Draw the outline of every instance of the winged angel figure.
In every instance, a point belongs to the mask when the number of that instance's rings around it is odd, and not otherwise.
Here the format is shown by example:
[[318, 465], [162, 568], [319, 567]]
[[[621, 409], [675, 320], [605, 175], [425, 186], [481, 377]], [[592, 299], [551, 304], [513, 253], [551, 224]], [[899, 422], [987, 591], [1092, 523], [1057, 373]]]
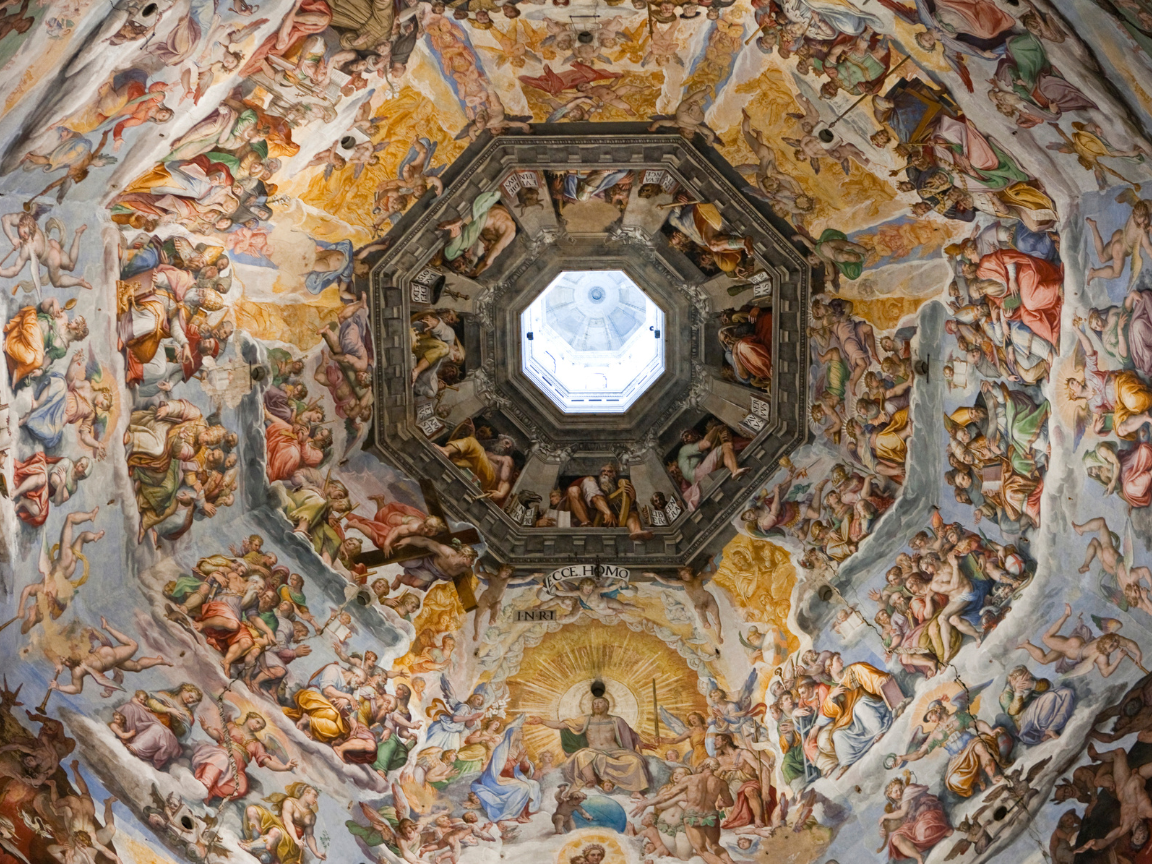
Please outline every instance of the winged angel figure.
[[466, 736], [480, 727], [484, 718], [502, 713], [505, 700], [496, 698], [496, 692], [490, 690], [486, 683], [479, 684], [465, 700], [457, 697], [447, 676], [441, 674], [439, 682], [443, 699], [434, 698], [427, 714], [432, 720], [424, 747], [458, 751], [463, 745]]
[[747, 744], [759, 740], [764, 727], [754, 718], [765, 709], [764, 703], [754, 703], [754, 694], [758, 679], [758, 671], [754, 669], [749, 675], [736, 699], [732, 700], [714, 679], [709, 679], [709, 691], [706, 698], [710, 708], [710, 717], [708, 721], [705, 745], [709, 756], [715, 756], [714, 738], [718, 734], [730, 734], [736, 736], [737, 740]]
[[420, 825], [412, 817], [412, 811], [401, 785], [392, 783], [392, 802], [375, 809], [362, 801], [358, 806], [370, 824], [367, 828], [352, 820], [345, 823], [349, 831], [380, 856], [379, 860], [393, 864], [425, 864], [419, 854], [421, 844]]

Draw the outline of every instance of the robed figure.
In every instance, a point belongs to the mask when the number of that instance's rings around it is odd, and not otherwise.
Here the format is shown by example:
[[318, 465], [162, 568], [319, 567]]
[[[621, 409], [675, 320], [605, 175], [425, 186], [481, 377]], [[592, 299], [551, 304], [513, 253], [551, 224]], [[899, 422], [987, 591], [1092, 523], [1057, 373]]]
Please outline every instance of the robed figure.
[[603, 697], [593, 698], [590, 714], [583, 717], [554, 721], [533, 717], [527, 722], [534, 725], [544, 725], [560, 731], [562, 748], [569, 757], [565, 770], [572, 782], [588, 786], [595, 785], [606, 791], [617, 788], [631, 792], [642, 792], [650, 786], [650, 777], [641, 750], [650, 749], [624, 719], [609, 713], [609, 701]]

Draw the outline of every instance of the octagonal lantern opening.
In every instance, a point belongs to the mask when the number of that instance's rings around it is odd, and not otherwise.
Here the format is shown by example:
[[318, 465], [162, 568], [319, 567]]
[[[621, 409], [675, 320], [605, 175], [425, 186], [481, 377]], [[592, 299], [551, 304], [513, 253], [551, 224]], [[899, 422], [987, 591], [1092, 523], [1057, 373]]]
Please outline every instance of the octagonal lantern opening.
[[625, 272], [618, 270], [569, 270], [560, 273], [520, 316], [522, 371], [564, 414], [623, 414], [665, 371], [664, 313]]

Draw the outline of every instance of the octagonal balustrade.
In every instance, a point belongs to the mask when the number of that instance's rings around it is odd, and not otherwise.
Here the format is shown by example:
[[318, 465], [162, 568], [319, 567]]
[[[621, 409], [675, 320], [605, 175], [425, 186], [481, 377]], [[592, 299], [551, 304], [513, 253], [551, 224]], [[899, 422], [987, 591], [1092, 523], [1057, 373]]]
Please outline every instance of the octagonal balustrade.
[[[599, 557], [623, 566], [649, 569], [703, 565], [752, 491], [764, 483], [783, 457], [805, 440], [809, 365], [805, 318], [812, 269], [764, 205], [742, 197], [743, 179], [715, 151], [677, 135], [648, 135], [641, 125], [591, 129], [537, 124], [530, 135], [483, 136], [442, 173], [444, 193], [426, 195], [403, 216], [363, 263], [371, 270], [376, 447], [384, 459], [423, 481], [425, 499], [459, 529], [470, 522], [494, 559], [521, 568], [541, 569]], [[719, 424], [741, 441], [739, 478], [725, 466], [684, 476], [680, 450]], [[611, 483], [609, 512], [577, 499]]]

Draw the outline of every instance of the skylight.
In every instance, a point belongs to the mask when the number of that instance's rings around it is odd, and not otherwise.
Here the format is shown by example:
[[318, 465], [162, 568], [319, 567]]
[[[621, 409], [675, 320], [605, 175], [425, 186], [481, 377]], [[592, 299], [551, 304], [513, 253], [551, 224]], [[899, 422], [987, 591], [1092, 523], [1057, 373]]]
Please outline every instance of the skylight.
[[522, 371], [565, 413], [624, 413], [664, 372], [664, 314], [623, 271], [587, 270], [562, 272], [521, 315]]

